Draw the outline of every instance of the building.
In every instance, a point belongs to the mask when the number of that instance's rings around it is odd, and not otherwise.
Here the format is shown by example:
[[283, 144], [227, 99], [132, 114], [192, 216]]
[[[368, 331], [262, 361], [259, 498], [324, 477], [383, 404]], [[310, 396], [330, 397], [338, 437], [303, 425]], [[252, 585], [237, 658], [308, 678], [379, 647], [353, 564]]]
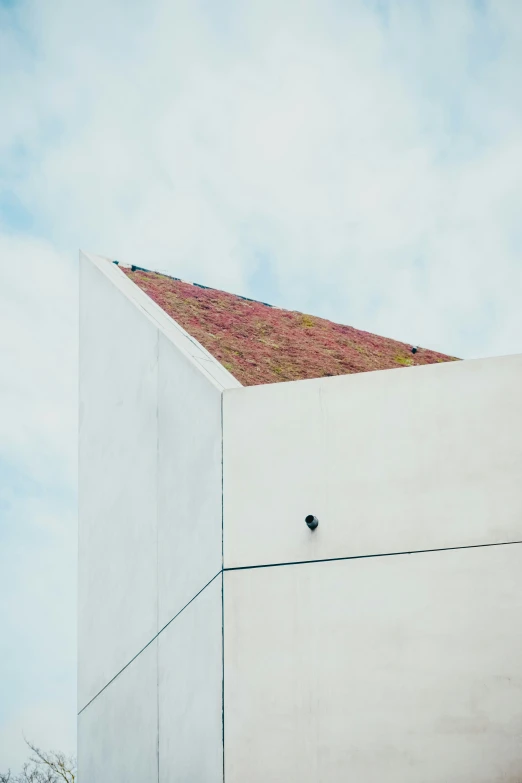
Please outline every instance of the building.
[[496, 783], [522, 780], [522, 356], [460, 361], [306, 316], [81, 254], [80, 381], [79, 673], [78, 681], [79, 777], [81, 783], [383, 783]]

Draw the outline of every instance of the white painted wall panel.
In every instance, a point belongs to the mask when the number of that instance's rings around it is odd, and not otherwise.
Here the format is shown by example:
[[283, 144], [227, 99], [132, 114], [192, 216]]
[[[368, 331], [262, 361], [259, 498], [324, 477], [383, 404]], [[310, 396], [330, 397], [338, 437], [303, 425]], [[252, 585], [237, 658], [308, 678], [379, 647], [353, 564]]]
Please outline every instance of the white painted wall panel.
[[160, 730], [159, 757], [160, 783], [223, 783], [222, 728], [222, 578], [220, 574], [159, 636], [159, 722]]
[[157, 650], [155, 641], [133, 662], [78, 716], [78, 779], [84, 783], [155, 783], [158, 779], [158, 716], [157, 693]]
[[158, 425], [158, 557], [159, 628], [163, 627], [221, 568], [222, 554], [222, 488], [221, 393], [165, 336], [160, 336], [159, 348]]
[[[522, 356], [514, 356], [228, 390], [224, 391], [224, 542], [226, 567], [436, 548], [522, 539], [522, 407], [520, 403]], [[303, 522], [308, 513], [320, 518], [320, 526], [312, 535]]]
[[420, 783], [517, 783], [522, 777], [522, 544], [225, 572], [225, 776], [227, 783], [347, 783]]
[[80, 710], [157, 632], [157, 533], [156, 528], [158, 331], [143, 315], [90, 261], [83, 259], [81, 263], [80, 340], [80, 452], [79, 477], [79, 667], [78, 698]]

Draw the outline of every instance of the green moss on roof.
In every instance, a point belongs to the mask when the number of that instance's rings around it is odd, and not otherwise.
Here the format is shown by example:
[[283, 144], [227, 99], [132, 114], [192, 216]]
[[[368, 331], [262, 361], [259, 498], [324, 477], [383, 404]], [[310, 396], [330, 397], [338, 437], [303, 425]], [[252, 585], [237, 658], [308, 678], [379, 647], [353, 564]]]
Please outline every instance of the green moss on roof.
[[414, 354], [409, 345], [310, 315], [271, 307], [262, 303], [245, 299], [226, 292], [194, 285], [158, 273], [121, 267], [122, 271], [202, 345], [245, 386], [276, 382], [297, 380], [451, 361], [456, 359], [421, 347]]

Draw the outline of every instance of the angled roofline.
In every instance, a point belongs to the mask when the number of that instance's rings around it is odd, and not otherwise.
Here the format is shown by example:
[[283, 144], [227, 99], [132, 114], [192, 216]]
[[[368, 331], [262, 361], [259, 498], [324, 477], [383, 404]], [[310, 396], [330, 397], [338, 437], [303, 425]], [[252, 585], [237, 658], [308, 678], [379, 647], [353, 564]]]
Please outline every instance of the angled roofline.
[[120, 264], [124, 266], [130, 266], [109, 258], [90, 253], [80, 250], [80, 259], [84, 259], [92, 264], [129, 300], [165, 335], [188, 360], [195, 367], [206, 376], [210, 383], [221, 392], [226, 389], [239, 388], [243, 385], [192, 336], [183, 329], [178, 322], [174, 319], [157, 304], [119, 268]]
[[[253, 298], [205, 285], [191, 281], [188, 281], [158, 270], [152, 270], [136, 265], [114, 260], [114, 264], [131, 270], [131, 272], [142, 272], [159, 275], [166, 278], [202, 289], [228, 294], [238, 299], [263, 305], [272, 309], [280, 310], [284, 310], [285, 308]], [[296, 311], [287, 311], [288, 312], [298, 312]]]

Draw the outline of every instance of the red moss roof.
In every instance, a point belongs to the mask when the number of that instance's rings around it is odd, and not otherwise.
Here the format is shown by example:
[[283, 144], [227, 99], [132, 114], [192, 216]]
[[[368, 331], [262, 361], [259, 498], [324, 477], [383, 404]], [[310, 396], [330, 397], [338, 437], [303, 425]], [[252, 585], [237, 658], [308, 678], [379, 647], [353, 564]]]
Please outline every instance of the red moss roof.
[[421, 347], [413, 354], [412, 346], [313, 316], [278, 308], [221, 291], [189, 283], [161, 274], [140, 269], [120, 267], [132, 280], [202, 345], [244, 386], [314, 378], [451, 361], [456, 359]]

